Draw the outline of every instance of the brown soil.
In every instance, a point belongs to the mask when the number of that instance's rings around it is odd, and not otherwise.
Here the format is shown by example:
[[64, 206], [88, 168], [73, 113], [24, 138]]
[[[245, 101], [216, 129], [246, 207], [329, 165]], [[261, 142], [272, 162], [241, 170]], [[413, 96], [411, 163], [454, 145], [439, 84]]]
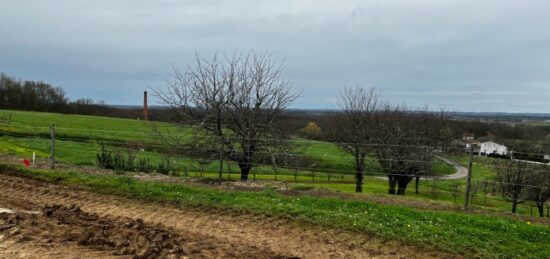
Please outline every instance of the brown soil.
[[[8, 175], [0, 174], [0, 207], [14, 210], [16, 214], [3, 214], [0, 218], [0, 258], [80, 258], [84, 257], [93, 258], [129, 257], [154, 253], [160, 257], [223, 258], [281, 258], [290, 257], [313, 258], [447, 258], [456, 256], [397, 243], [380, 240], [367, 235], [303, 225], [291, 220], [231, 212], [193, 210], [100, 194], [77, 188]], [[32, 215], [31, 211], [42, 211]]]
[[100, 251], [113, 251], [113, 255], [124, 255], [136, 258], [177, 258], [192, 255], [184, 239], [175, 234], [173, 234], [159, 226], [154, 227], [148, 226], [140, 219], [135, 220], [129, 219], [113, 220], [102, 218], [94, 214], [85, 213], [77, 206], [66, 207], [61, 205], [46, 206], [41, 213], [32, 214], [19, 212], [15, 213], [0, 213], [0, 222], [3, 222], [0, 229], [4, 234], [4, 238], [15, 240], [19, 242], [30, 242], [46, 244], [50, 243], [74, 243]]

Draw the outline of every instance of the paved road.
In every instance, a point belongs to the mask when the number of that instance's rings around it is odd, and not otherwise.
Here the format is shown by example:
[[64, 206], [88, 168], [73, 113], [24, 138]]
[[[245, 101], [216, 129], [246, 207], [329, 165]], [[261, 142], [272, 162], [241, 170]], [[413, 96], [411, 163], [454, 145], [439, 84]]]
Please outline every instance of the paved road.
[[[456, 162], [450, 160], [443, 157], [436, 157], [448, 164], [452, 165], [455, 169], [455, 173], [448, 175], [438, 177], [438, 179], [443, 180], [449, 180], [465, 178], [467, 175], [467, 168]], [[419, 178], [424, 179], [433, 179], [433, 177], [429, 176], [422, 176]], [[376, 177], [376, 178], [385, 180], [388, 178], [386, 177]]]
[[463, 178], [467, 176], [467, 172], [468, 172], [467, 168], [458, 163], [442, 157], [438, 157], [438, 158], [446, 163], [451, 165], [455, 167], [455, 173], [453, 174], [448, 175], [440, 177], [440, 179], [448, 180], [457, 179]]

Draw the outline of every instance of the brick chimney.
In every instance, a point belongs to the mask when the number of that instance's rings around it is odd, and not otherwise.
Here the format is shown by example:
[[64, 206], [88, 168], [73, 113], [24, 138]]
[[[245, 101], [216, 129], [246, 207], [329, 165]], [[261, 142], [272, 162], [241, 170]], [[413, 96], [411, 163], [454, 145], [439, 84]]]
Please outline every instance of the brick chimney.
[[143, 113], [143, 118], [144, 120], [148, 120], [148, 104], [147, 95], [147, 91], [144, 91], [144, 96]]

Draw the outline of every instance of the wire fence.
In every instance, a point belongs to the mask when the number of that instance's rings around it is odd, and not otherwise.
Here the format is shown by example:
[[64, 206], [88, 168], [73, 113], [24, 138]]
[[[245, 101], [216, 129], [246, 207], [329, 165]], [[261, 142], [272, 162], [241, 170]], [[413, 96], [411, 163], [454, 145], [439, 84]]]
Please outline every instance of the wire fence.
[[[331, 168], [318, 162], [326, 159], [325, 164], [335, 163], [339, 166], [344, 163], [353, 166], [354, 157], [345, 153], [339, 154], [326, 153], [322, 154], [315, 153], [281, 152], [256, 151], [257, 155], [273, 156], [314, 159], [318, 163], [312, 164], [293, 165], [287, 161], [278, 161], [279, 165], [269, 162], [238, 162], [227, 160], [222, 160], [223, 168], [218, 167], [219, 159], [215, 157], [205, 158], [192, 157], [180, 153], [191, 152], [216, 154], [219, 150], [205, 147], [182, 148], [174, 145], [152, 141], [156, 137], [154, 133], [69, 128], [56, 128], [59, 142], [57, 146], [58, 151], [64, 148], [63, 142], [69, 142], [85, 144], [92, 144], [98, 146], [105, 145], [112, 149], [108, 153], [124, 152], [113, 150], [117, 148], [124, 150], [131, 145], [140, 150], [127, 151], [135, 154], [123, 154], [126, 161], [134, 160], [122, 169], [130, 171], [144, 171], [144, 165], [139, 165], [140, 161], [149, 161], [147, 171], [154, 171], [170, 175], [178, 176], [216, 179], [221, 176], [225, 180], [237, 180], [240, 174], [238, 166], [252, 166], [251, 174], [253, 180], [267, 180], [286, 181], [298, 183], [333, 184], [339, 183], [352, 185], [356, 183], [357, 170]], [[464, 193], [465, 184], [462, 178], [456, 179], [448, 179], [443, 175], [415, 175], [395, 173], [390, 176], [422, 177], [417, 187], [413, 179], [408, 189], [410, 194], [412, 187], [415, 193], [428, 197], [460, 203]], [[469, 198], [472, 204], [483, 206], [493, 205], [505, 206], [510, 204], [510, 199], [502, 196], [502, 186], [512, 185], [526, 189], [535, 189], [543, 191], [550, 190], [550, 186], [546, 185], [519, 184], [512, 182], [497, 181], [493, 179], [472, 180]], [[464, 154], [466, 148], [453, 146], [395, 145], [386, 145], [382, 143], [362, 143], [320, 142], [302, 139], [291, 139], [257, 138], [258, 141], [289, 141], [306, 144], [317, 143], [339, 146], [350, 145], [359, 145], [371, 147], [395, 147], [416, 149], [421, 148], [439, 151], [433, 154], [444, 154], [443, 149], [447, 152], [451, 151]], [[369, 157], [371, 161], [363, 172], [366, 177], [365, 183], [387, 181], [388, 175], [379, 164], [384, 162], [407, 163], [434, 163], [434, 160], [377, 158]], [[50, 127], [14, 127], [21, 129], [32, 129], [34, 133], [33, 141], [50, 141], [46, 134]], [[96, 138], [89, 133], [113, 134], [115, 136], [125, 135], [135, 137], [128, 140], [105, 138]], [[526, 168], [525, 170], [534, 173], [541, 172], [550, 173], [550, 168]], [[483, 165], [489, 168], [495, 169], [508, 167], [496, 163]], [[531, 204], [535, 201], [520, 197], [522, 204]], [[142, 138], [152, 137], [149, 139], [135, 140], [136, 135]], [[87, 137], [71, 135], [72, 131]], [[94, 154], [90, 161], [95, 161], [98, 154]], [[67, 152], [79, 152], [74, 150], [63, 150]], [[454, 162], [452, 166], [457, 167], [458, 162]], [[181, 136], [181, 134], [169, 134], [173, 136]], [[231, 141], [238, 139], [227, 138]], [[175, 149], [179, 152], [171, 152]], [[433, 158], [438, 161], [437, 156]], [[156, 166], [152, 165], [156, 161]]]

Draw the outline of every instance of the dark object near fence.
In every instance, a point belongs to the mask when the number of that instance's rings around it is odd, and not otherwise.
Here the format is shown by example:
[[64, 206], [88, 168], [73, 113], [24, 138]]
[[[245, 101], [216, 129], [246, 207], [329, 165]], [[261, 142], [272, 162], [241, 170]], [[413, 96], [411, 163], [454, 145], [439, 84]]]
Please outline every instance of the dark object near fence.
[[[103, 144], [100, 152], [96, 155], [96, 159], [98, 167], [105, 169], [109, 169], [119, 171], [135, 171], [149, 173], [153, 172], [156, 168], [151, 162], [149, 158], [140, 158], [138, 161], [136, 154], [131, 150], [127, 150], [125, 155], [122, 150], [118, 149], [113, 152], [107, 150]], [[157, 168], [159, 172], [164, 173], [166, 172], [164, 164], [160, 164]], [[137, 165], [135, 162], [137, 159]]]

